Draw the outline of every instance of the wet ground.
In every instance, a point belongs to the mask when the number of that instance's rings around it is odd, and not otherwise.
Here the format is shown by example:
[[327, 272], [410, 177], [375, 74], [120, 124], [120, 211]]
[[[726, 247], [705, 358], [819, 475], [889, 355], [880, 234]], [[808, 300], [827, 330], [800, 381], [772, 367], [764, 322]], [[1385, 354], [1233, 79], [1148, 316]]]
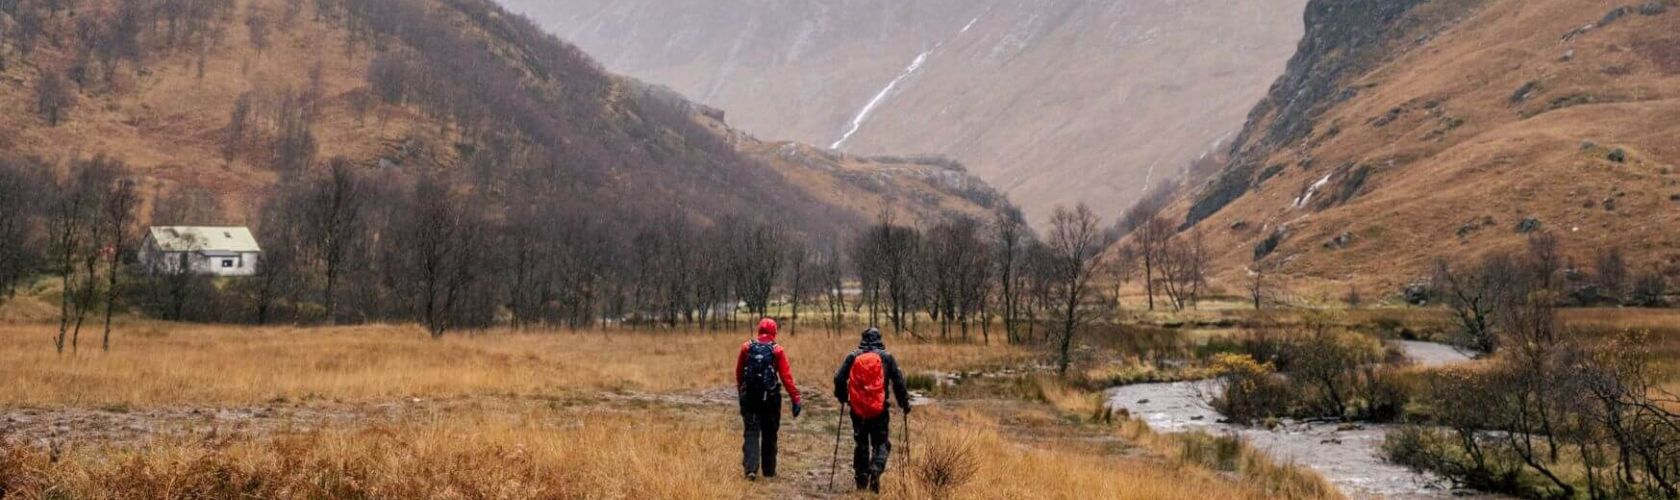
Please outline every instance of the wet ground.
[[[1381, 424], [1357, 425], [1329, 423], [1285, 422], [1274, 430], [1221, 423], [1222, 416], [1208, 405], [1207, 398], [1218, 386], [1212, 381], [1128, 385], [1110, 390], [1109, 405], [1125, 410], [1160, 432], [1179, 432], [1199, 430], [1215, 434], [1240, 434], [1254, 447], [1283, 462], [1291, 462], [1313, 468], [1351, 498], [1432, 499], [1464, 497], [1466, 492], [1450, 490], [1445, 482], [1431, 475], [1416, 473], [1404, 467], [1389, 463], [1381, 457], [1381, 446], [1386, 432], [1395, 426]], [[1397, 345], [1416, 363], [1426, 366], [1440, 366], [1470, 361], [1470, 357], [1444, 344], [1397, 340]]]

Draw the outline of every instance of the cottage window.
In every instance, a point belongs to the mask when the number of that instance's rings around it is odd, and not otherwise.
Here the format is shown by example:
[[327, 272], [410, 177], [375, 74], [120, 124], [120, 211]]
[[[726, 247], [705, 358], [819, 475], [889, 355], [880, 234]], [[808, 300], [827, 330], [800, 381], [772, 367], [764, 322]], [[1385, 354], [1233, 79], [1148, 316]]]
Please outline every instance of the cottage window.
[[226, 268], [230, 268], [234, 267], [234, 260], [230, 259], [223, 259], [221, 263], [221, 267]]

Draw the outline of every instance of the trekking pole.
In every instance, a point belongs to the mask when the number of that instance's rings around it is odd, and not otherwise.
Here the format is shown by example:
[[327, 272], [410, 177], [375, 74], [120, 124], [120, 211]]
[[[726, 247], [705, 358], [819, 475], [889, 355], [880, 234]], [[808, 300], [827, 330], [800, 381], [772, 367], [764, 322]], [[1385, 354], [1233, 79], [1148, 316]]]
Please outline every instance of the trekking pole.
[[912, 461], [910, 431], [910, 421], [909, 416], [910, 412], [906, 410], [904, 413], [904, 423], [905, 459], [906, 465]]
[[833, 454], [831, 461], [831, 472], [828, 485], [828, 491], [833, 492], [833, 486], [834, 478], [836, 474], [841, 438], [841, 433], [848, 407], [848, 403], [842, 403], [842, 410], [839, 414], [839, 421], [837, 421], [835, 442]]

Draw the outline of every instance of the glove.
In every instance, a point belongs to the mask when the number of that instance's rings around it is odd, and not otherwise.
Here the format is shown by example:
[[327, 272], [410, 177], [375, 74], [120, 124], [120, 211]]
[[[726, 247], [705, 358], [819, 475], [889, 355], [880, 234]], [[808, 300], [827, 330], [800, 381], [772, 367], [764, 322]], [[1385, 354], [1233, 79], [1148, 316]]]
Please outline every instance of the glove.
[[797, 419], [801, 415], [803, 406], [801, 403], [794, 403], [792, 406], [792, 413], [793, 417]]

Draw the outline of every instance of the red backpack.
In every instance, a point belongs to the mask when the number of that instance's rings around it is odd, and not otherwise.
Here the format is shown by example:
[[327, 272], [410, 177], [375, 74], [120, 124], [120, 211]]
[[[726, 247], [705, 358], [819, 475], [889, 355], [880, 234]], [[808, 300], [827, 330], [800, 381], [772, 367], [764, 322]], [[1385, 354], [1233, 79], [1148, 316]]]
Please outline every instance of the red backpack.
[[870, 350], [855, 357], [848, 376], [848, 400], [855, 415], [864, 418], [873, 418], [883, 413], [886, 401], [885, 380], [885, 371], [882, 356]]

